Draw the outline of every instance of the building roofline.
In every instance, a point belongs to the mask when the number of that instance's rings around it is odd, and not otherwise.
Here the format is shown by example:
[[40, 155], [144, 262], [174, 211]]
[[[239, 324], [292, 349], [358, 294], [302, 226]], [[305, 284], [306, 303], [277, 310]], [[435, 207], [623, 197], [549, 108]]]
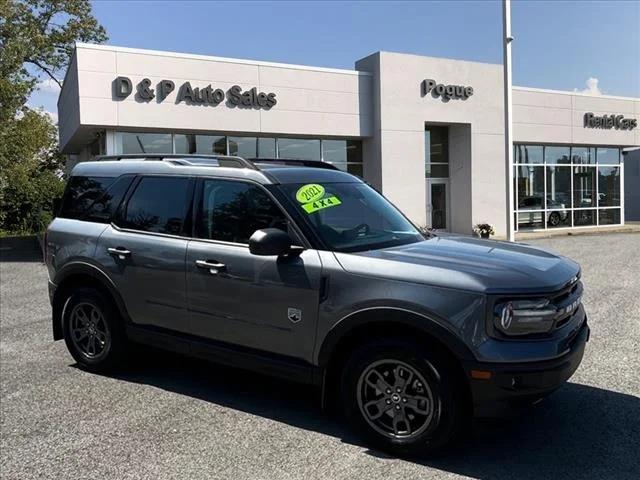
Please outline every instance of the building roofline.
[[191, 59], [205, 61], [211, 61], [228, 63], [282, 68], [330, 73], [342, 74], [360, 76], [371, 76], [371, 72], [363, 72], [354, 70], [318, 67], [302, 65], [282, 63], [242, 59], [176, 52], [134, 48], [76, 42], [76, 48], [112, 51], [127, 53]]
[[528, 91], [540, 93], [544, 93], [559, 94], [586, 97], [598, 99], [598, 98], [607, 99], [615, 99], [629, 101], [640, 101], [640, 97], [631, 97], [608, 95], [595, 95], [581, 92], [560, 90], [548, 89], [529, 87], [513, 86], [512, 89], [515, 90]]

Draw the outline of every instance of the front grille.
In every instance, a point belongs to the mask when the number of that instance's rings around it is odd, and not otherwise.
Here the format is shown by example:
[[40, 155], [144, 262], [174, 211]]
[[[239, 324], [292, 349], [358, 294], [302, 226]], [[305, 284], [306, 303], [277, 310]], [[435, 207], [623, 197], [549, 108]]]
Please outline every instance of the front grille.
[[553, 295], [550, 299], [551, 302], [559, 312], [554, 325], [554, 329], [560, 328], [568, 323], [574, 315], [578, 312], [583, 292], [583, 287], [582, 282], [577, 281], [563, 290]]

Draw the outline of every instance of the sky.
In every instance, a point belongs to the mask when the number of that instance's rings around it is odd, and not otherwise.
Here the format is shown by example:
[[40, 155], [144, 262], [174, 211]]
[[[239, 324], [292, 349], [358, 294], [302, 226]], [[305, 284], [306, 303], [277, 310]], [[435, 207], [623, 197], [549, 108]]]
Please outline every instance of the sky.
[[[92, 2], [94, 14], [107, 31], [109, 45], [317, 66], [353, 69], [356, 60], [380, 50], [502, 64], [502, 2], [493, 0], [460, 1], [366, 2], [298, 2], [116, 1], [98, 0]], [[513, 64], [513, 85], [550, 89], [583, 91], [587, 93], [640, 97], [640, 0], [604, 1], [568, 1], [512, 0]], [[55, 113], [58, 90], [53, 81], [44, 81], [29, 101], [30, 105]]]

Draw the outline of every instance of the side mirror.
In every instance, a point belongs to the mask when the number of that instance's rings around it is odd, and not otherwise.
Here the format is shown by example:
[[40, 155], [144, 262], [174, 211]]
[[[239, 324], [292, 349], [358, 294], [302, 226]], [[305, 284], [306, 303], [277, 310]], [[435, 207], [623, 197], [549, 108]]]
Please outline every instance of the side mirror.
[[290, 236], [285, 232], [279, 229], [274, 228], [260, 229], [253, 233], [249, 240], [249, 249], [251, 254], [265, 256], [278, 256], [287, 254], [291, 251], [292, 243]]

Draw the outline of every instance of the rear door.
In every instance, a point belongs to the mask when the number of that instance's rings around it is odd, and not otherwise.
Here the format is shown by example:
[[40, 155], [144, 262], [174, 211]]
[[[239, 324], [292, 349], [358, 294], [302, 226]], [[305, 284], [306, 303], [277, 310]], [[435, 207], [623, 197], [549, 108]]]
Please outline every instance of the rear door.
[[311, 359], [315, 336], [322, 269], [318, 252], [312, 249], [304, 250], [300, 255], [289, 258], [251, 255], [248, 246], [248, 239], [256, 230], [266, 228], [280, 228], [288, 232], [297, 244], [301, 244], [294, 229], [285, 213], [262, 186], [248, 182], [216, 179], [198, 179], [195, 207], [195, 238], [188, 245], [186, 267], [188, 299], [193, 334], [207, 338], [306, 360]]
[[186, 305], [185, 261], [190, 225], [188, 221], [193, 187], [192, 178], [176, 176], [142, 176], [137, 179], [114, 221], [104, 232], [100, 238], [96, 254], [98, 261], [103, 265], [122, 296], [133, 323], [180, 331], [188, 331], [187, 325], [189, 320]]

